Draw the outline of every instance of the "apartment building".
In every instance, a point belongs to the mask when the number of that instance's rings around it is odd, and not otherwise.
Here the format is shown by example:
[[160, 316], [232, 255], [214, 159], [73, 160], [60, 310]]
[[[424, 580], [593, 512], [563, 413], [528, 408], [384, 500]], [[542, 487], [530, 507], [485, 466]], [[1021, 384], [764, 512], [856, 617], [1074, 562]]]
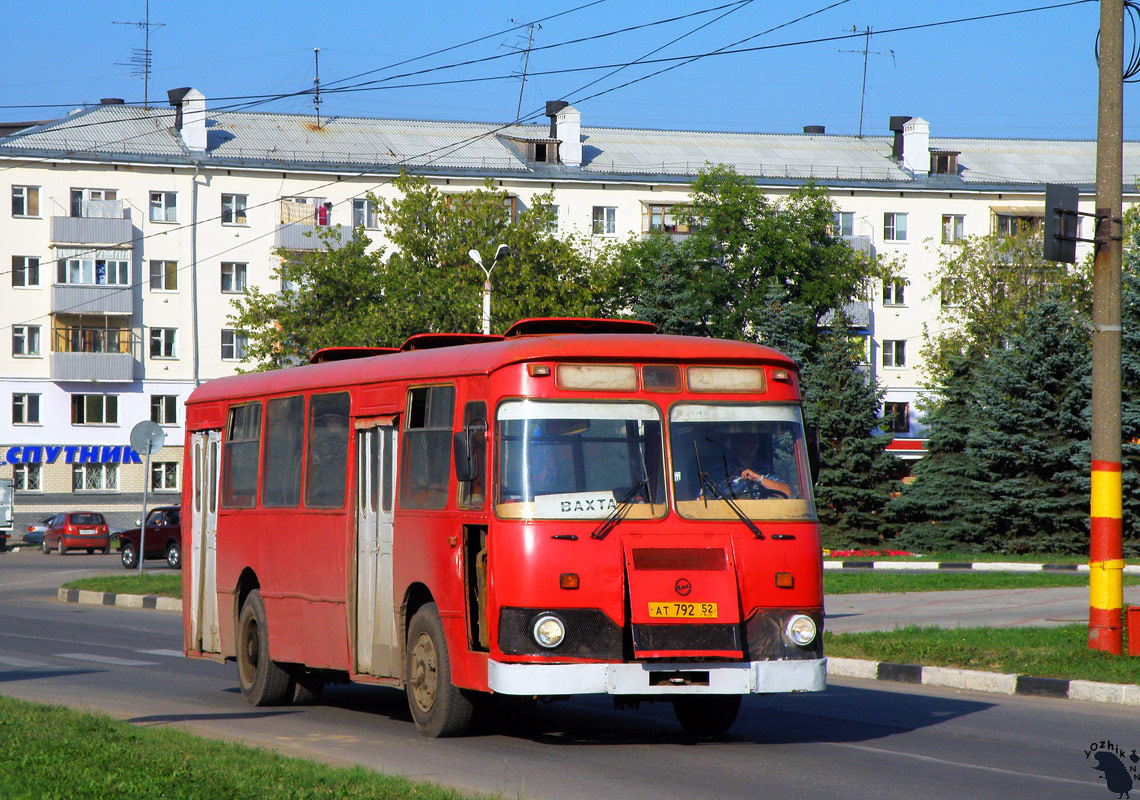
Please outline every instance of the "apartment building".
[[[234, 373], [243, 363], [247, 337], [228, 320], [233, 300], [254, 285], [273, 292], [274, 248], [302, 250], [324, 247], [318, 227], [348, 235], [360, 224], [383, 246], [369, 192], [392, 198], [394, 177], [402, 170], [423, 175], [447, 193], [479, 187], [489, 178], [510, 195], [514, 208], [527, 208], [535, 195], [553, 190], [560, 231], [604, 240], [660, 232], [684, 235], [673, 216], [697, 171], [709, 164], [728, 164], [777, 199], [810, 180], [828, 190], [837, 208], [836, 228], [854, 247], [899, 261], [903, 272], [853, 311], [867, 342], [867, 366], [886, 389], [884, 424], [900, 457], [920, 457], [924, 445], [914, 402], [923, 389], [920, 355], [924, 326], [935, 326], [942, 299], [930, 276], [940, 249], [960, 237], [1041, 224], [1046, 182], [1079, 185], [1082, 210], [1093, 210], [1095, 142], [935, 138], [922, 118], [891, 117], [884, 136], [856, 138], [807, 125], [802, 134], [752, 134], [583, 127], [579, 110], [560, 102], [547, 104], [550, 126], [331, 117], [210, 110], [205, 96], [192, 88], [169, 91], [169, 106], [143, 108], [112, 99], [0, 138], [0, 162], [11, 205], [0, 209], [0, 263], [8, 270], [0, 312], [4, 340], [0, 350], [0, 475], [16, 478], [21, 521], [65, 507], [101, 510], [117, 521], [137, 518], [144, 484], [159, 502], [176, 500], [182, 484], [183, 401], [199, 382]], [[128, 443], [132, 426], [148, 418], [162, 426], [167, 440], [146, 471]], [[1125, 202], [1135, 202], [1140, 149], [1125, 145]]]

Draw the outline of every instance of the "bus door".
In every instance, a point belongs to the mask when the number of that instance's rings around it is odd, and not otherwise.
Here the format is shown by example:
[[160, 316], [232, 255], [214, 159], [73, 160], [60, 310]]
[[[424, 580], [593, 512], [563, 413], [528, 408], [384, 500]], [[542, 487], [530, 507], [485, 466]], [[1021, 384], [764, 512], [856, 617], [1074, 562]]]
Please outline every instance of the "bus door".
[[396, 475], [397, 430], [395, 417], [358, 430], [357, 454], [356, 637], [356, 658], [358, 672], [380, 676], [399, 676], [399, 658], [393, 580], [393, 503]]
[[219, 633], [216, 576], [216, 541], [221, 430], [213, 430], [192, 434], [193, 504], [191, 511], [191, 543], [189, 560], [191, 597], [191, 647], [205, 653], [221, 653], [221, 645]]

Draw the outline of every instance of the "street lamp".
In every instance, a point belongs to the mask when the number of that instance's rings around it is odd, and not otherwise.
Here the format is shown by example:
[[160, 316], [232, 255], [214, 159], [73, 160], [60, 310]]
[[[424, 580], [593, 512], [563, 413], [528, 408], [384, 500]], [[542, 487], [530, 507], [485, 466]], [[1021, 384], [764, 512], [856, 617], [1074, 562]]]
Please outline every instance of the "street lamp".
[[495, 255], [490, 267], [484, 266], [482, 256], [476, 249], [471, 249], [468, 254], [472, 261], [482, 269], [485, 275], [485, 281], [482, 294], [483, 307], [482, 320], [483, 334], [490, 334], [491, 322], [490, 304], [491, 300], [491, 273], [500, 258], [504, 256], [509, 256], [511, 252], [509, 247], [503, 243], [497, 246]]

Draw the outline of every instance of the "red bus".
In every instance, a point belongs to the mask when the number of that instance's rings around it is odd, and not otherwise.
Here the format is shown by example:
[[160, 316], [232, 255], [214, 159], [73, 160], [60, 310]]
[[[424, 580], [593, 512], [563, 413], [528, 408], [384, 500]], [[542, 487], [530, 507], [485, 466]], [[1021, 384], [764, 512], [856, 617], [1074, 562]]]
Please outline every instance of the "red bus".
[[415, 725], [428, 736], [462, 735], [477, 703], [497, 695], [544, 699], [608, 692], [619, 706], [670, 700], [684, 729], [699, 734], [723, 733], [734, 721], [744, 694], [821, 691], [825, 686], [821, 552], [795, 362], [773, 349], [741, 342], [655, 334], [651, 323], [616, 320], [541, 319], [520, 321], [504, 335], [428, 334], [413, 336], [399, 349], [340, 348], [317, 354], [312, 365], [211, 380], [187, 400], [183, 586], [185, 653], [192, 657], [237, 661], [240, 690], [253, 705], [288, 703], [335, 680], [405, 687]]

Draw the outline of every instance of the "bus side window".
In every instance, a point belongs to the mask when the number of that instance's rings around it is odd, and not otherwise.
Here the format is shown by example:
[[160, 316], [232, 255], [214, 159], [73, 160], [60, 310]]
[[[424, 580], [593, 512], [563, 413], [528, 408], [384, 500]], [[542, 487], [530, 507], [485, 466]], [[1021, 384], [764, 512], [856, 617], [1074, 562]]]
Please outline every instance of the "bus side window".
[[463, 420], [464, 430], [470, 437], [473, 461], [479, 465], [477, 477], [471, 481], [464, 481], [459, 484], [459, 507], [467, 509], [482, 509], [485, 501], [486, 463], [486, 404], [482, 400], [465, 403]]
[[350, 404], [348, 392], [312, 396], [310, 403], [307, 464], [305, 483], [305, 502], [308, 507], [337, 508], [343, 507], [345, 498], [349, 444], [349, 418]]
[[266, 407], [265, 436], [266, 441], [263, 458], [262, 507], [296, 507], [300, 503], [303, 432], [305, 405], [303, 395], [269, 400]]
[[230, 508], [254, 507], [259, 477], [259, 464], [261, 429], [261, 403], [254, 403], [233, 407], [229, 411], [224, 449], [222, 484], [222, 506]]
[[454, 413], [455, 390], [453, 386], [415, 387], [409, 390], [403, 451], [400, 467], [400, 503], [402, 508], [441, 509], [446, 508], [451, 470], [451, 441]]

